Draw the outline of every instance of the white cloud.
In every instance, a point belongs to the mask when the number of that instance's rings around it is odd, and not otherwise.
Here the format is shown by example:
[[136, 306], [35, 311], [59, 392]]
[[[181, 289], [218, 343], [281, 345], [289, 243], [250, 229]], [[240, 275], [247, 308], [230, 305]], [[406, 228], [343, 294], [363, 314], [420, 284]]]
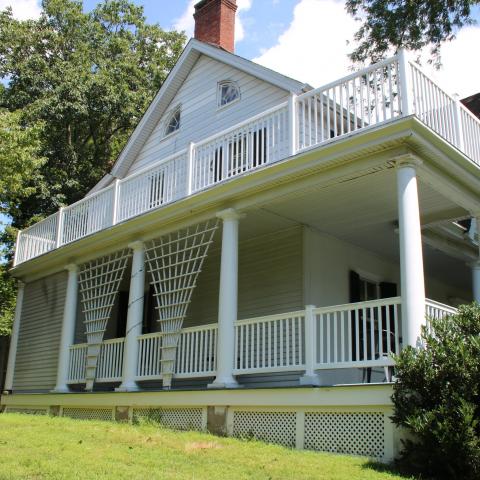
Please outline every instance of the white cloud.
[[266, 51], [254, 61], [292, 77], [309, 83], [315, 86], [319, 86], [347, 74], [350, 64], [347, 54], [352, 49], [347, 44], [358, 27], [357, 23], [344, 11], [344, 1], [326, 0], [301, 0], [295, 7], [292, 22], [284, 33], [280, 36], [276, 45]]
[[[261, 53], [254, 61], [268, 67], [317, 87], [348, 74], [352, 67], [347, 54], [354, 48], [350, 42], [359, 26], [345, 10], [344, 1], [332, 0], [300, 0], [295, 7], [292, 22], [278, 39], [277, 44]], [[480, 43], [480, 27], [471, 27], [462, 28], [455, 40], [442, 46], [442, 60], [443, 66], [440, 71], [436, 71], [424, 62], [424, 68], [449, 94], [458, 93], [462, 98], [479, 91], [480, 65], [476, 60], [478, 56], [477, 48]]]
[[[188, 37], [192, 37], [194, 32], [194, 21], [193, 17], [194, 9], [194, 5], [200, 0], [190, 0], [183, 14], [173, 22], [173, 27], [178, 30], [184, 30]], [[241, 13], [250, 10], [253, 0], [238, 0], [237, 3], [238, 8], [236, 16], [235, 27], [235, 42], [241, 41], [245, 36], [245, 31], [241, 19]]]
[[0, 0], [0, 10], [3, 11], [6, 7], [11, 6], [13, 12], [13, 16], [19, 20], [34, 19], [40, 16], [41, 9], [37, 0]]
[[458, 94], [462, 98], [480, 92], [480, 64], [478, 61], [478, 47], [480, 44], [480, 27], [476, 26], [469, 26], [460, 30], [456, 39], [443, 45], [441, 49], [441, 54], [442, 68], [437, 71], [423, 61], [424, 69], [448, 94]]

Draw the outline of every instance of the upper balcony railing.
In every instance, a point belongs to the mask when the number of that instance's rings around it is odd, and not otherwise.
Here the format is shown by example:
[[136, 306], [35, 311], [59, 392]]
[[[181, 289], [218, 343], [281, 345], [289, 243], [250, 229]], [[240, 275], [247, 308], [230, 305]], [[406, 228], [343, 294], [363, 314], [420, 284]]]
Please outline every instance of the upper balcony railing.
[[299, 96], [291, 96], [290, 100], [202, 141], [159, 161], [153, 165], [121, 180], [116, 180], [112, 185], [65, 208], [19, 233], [17, 239], [14, 266], [49, 251], [161, 206], [175, 201], [252, 170], [260, 168], [330, 141], [393, 121], [399, 118], [414, 115], [480, 166], [480, 121], [456, 99], [446, 93], [437, 85], [415, 64], [406, 59], [403, 51], [398, 55]]

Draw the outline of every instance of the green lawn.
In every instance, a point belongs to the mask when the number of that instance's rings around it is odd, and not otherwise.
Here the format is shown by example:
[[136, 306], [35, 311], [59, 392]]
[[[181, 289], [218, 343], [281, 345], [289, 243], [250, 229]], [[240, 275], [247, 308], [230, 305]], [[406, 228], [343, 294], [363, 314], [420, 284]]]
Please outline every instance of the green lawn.
[[176, 432], [161, 428], [154, 424], [131, 425], [16, 414], [0, 414], [0, 479], [183, 479], [234, 480], [247, 479], [390, 480], [404, 478], [362, 458], [297, 451], [256, 441], [245, 441], [192, 432]]

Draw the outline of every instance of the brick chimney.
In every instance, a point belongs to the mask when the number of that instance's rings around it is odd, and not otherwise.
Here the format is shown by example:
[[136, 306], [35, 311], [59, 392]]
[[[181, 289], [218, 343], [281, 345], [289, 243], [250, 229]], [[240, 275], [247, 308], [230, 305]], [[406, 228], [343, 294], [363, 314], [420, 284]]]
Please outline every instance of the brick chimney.
[[194, 38], [200, 41], [212, 44], [222, 48], [230, 52], [234, 53], [234, 39], [235, 13], [237, 9], [236, 0], [203, 0], [195, 5], [195, 14], [194, 12], [195, 25]]

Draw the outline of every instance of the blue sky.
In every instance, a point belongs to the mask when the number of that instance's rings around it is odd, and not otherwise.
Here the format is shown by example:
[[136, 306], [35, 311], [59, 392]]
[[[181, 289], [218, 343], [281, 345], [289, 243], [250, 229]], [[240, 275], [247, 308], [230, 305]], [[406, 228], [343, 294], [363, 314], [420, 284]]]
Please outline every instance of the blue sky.
[[[274, 45], [280, 35], [292, 21], [294, 7], [299, 0], [254, 0], [246, 3], [252, 4], [248, 11], [240, 10], [239, 14], [242, 18], [243, 26], [248, 33], [242, 41], [237, 43], [236, 53], [247, 58], [254, 58], [260, 55], [263, 50]], [[157, 22], [165, 29], [173, 28], [176, 22], [184, 13], [190, 2], [186, 0], [135, 0], [136, 4], [143, 5], [146, 16], [149, 22]], [[87, 0], [83, 2], [87, 9], [93, 8], [97, 2], [96, 0]]]

